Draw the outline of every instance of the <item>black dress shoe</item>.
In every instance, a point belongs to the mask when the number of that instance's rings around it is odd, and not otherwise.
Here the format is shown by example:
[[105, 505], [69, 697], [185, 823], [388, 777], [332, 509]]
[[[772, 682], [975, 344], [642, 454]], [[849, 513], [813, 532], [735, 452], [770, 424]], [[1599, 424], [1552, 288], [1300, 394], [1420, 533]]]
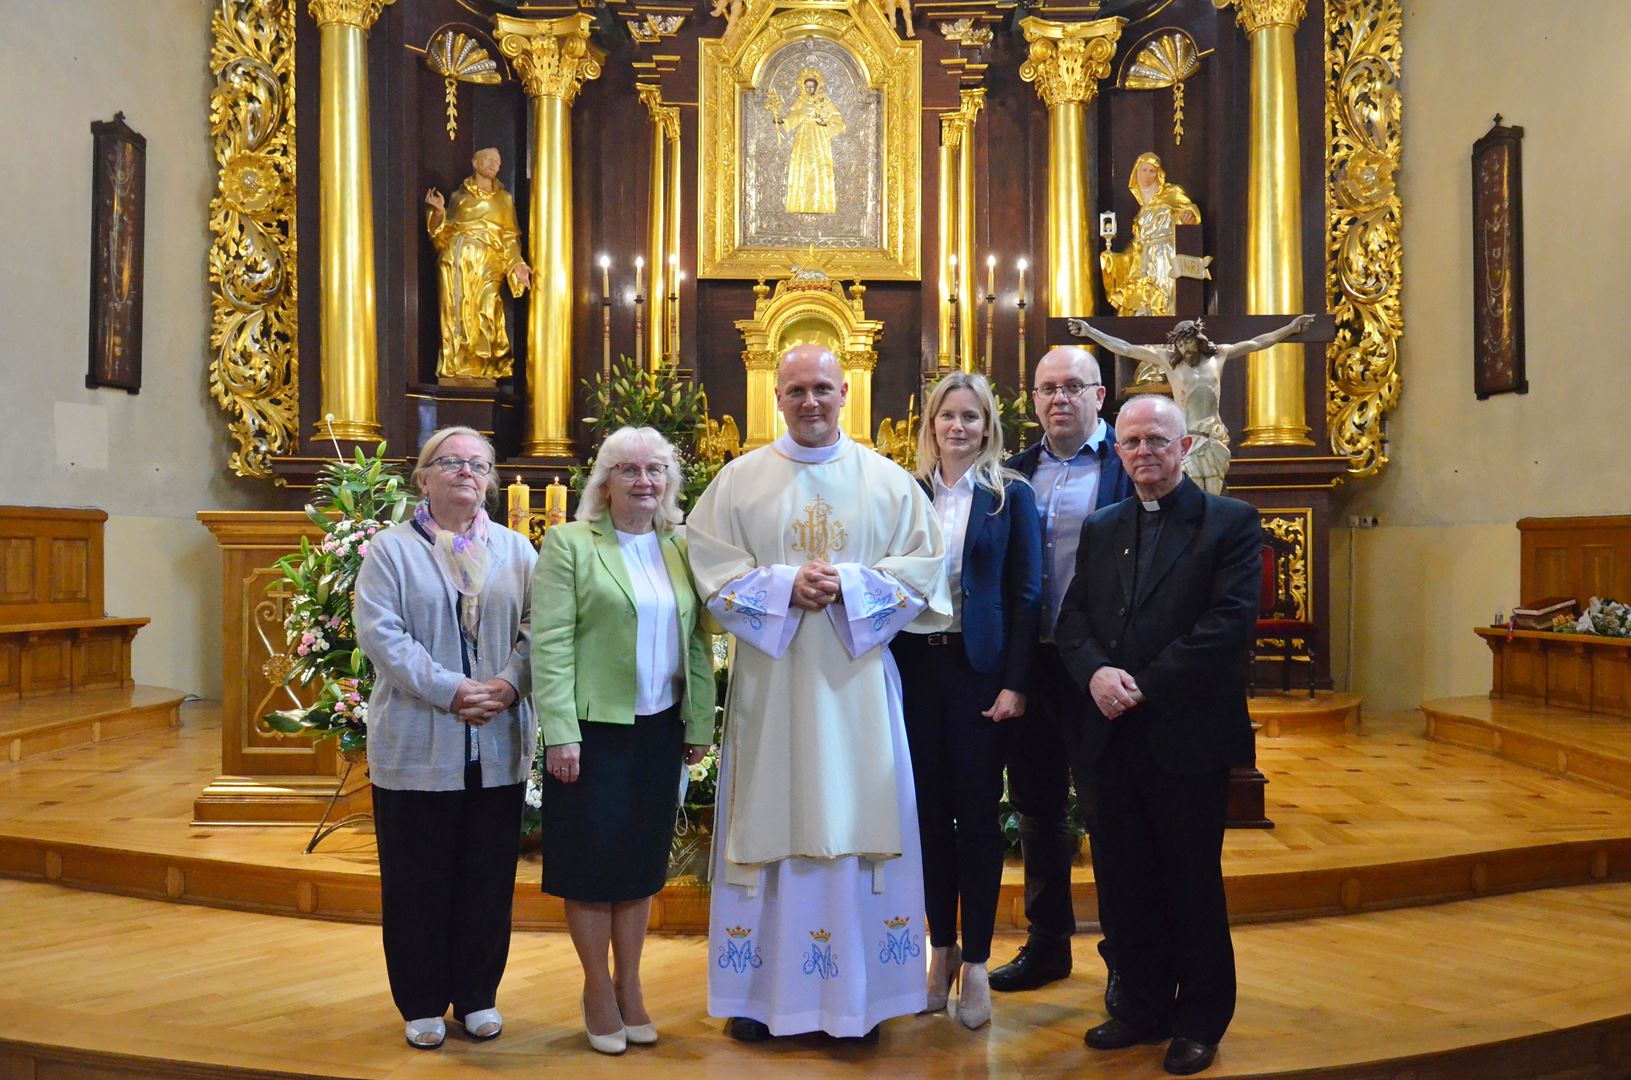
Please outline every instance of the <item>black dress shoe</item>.
[[1072, 971], [1072, 957], [1068, 944], [1054, 948], [1039, 948], [1032, 944], [1023, 945], [1013, 960], [989, 972], [988, 981], [991, 989], [1004, 992], [1030, 990], [1067, 977]]
[[1165, 1037], [1162, 1033], [1112, 1017], [1103, 1023], [1087, 1031], [1084, 1037], [1085, 1044], [1093, 1049], [1108, 1050], [1121, 1049], [1143, 1043], [1159, 1042]]
[[1210, 1066], [1213, 1062], [1217, 1048], [1216, 1044], [1207, 1044], [1184, 1037], [1175, 1037], [1169, 1046], [1163, 1062], [1163, 1068], [1167, 1073], [1175, 1075], [1190, 1075], [1204, 1070]]
[[768, 1040], [771, 1036], [771, 1032], [765, 1023], [746, 1017], [733, 1017], [726, 1023], [725, 1032], [730, 1038], [744, 1042], [758, 1042]]
[[1121, 1014], [1125, 1004], [1125, 991], [1118, 972], [1113, 969], [1109, 969], [1104, 996], [1104, 1004], [1107, 1014], [1111, 1016], [1116, 1016]]

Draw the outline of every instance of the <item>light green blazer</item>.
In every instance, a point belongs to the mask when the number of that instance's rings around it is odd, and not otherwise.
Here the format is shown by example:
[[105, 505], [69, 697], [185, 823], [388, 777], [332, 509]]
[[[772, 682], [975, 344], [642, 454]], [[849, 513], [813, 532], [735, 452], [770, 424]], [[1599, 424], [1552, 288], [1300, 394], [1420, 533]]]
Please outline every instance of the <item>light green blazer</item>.
[[[548, 528], [534, 571], [532, 599], [532, 694], [545, 746], [580, 742], [582, 722], [633, 724], [636, 686], [636, 612], [631, 581], [609, 514], [595, 521], [571, 523]], [[685, 540], [671, 531], [660, 534], [660, 545], [674, 591], [685, 655], [684, 690], [681, 706], [685, 744], [708, 746], [713, 740], [716, 697], [710, 636], [702, 622], [703, 610], [689, 573]]]

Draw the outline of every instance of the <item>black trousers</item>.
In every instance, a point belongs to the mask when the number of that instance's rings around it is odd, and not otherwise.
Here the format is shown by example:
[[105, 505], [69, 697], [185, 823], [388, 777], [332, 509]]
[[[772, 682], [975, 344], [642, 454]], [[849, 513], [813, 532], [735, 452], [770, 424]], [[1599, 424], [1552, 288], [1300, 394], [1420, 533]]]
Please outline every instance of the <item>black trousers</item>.
[[1094, 849], [1101, 904], [1110, 908], [1116, 930], [1117, 967], [1124, 991], [1118, 1018], [1149, 1028], [1208, 1043], [1220, 1041], [1234, 1013], [1236, 990], [1235, 969], [1221, 865], [1229, 780], [1228, 768], [1184, 776], [1170, 772], [1151, 754], [1143, 730], [1136, 724], [1115, 728], [1098, 768], [1098, 827]]
[[[1092, 842], [1096, 827], [1094, 764], [1081, 759], [1082, 698], [1052, 643], [1037, 644], [1032, 690], [1026, 715], [1012, 722], [1007, 759], [1009, 797], [1018, 815], [1024, 872], [1024, 905], [1030, 943], [1049, 948], [1066, 948], [1077, 924], [1071, 898], [1071, 866], [1076, 844], [1067, 814], [1069, 789], [1074, 776], [1079, 817]], [[1101, 903], [1100, 921], [1103, 938], [1098, 948], [1108, 967], [1115, 968], [1110, 929], [1113, 921]], [[1097, 846], [1092, 848], [1097, 867]]]
[[902, 676], [905, 722], [912, 761], [923, 861], [926, 912], [932, 946], [946, 947], [957, 943], [960, 903], [963, 960], [973, 963], [988, 961], [1000, 886], [1004, 846], [998, 818], [1007, 723], [996, 723], [979, 714], [992, 705], [1002, 687], [1001, 676], [978, 673], [968, 663], [960, 634], [934, 635], [946, 644], [931, 644], [924, 635], [902, 633], [890, 645]]
[[509, 947], [524, 784], [481, 788], [478, 764], [466, 769], [466, 788], [461, 791], [372, 790], [381, 879], [383, 944], [393, 999], [405, 1021], [442, 1016], [451, 1004], [456, 1019], [494, 1006]]

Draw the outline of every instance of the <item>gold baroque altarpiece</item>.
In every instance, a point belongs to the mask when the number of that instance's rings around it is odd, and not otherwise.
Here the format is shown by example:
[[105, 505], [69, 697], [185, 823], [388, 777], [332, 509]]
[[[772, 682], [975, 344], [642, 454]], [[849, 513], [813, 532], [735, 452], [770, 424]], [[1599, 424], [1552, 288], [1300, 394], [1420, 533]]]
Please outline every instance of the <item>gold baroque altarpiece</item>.
[[1389, 461], [1381, 422], [1396, 405], [1400, 394], [1399, 345], [1403, 332], [1401, 301], [1403, 249], [1401, 236], [1402, 208], [1395, 177], [1401, 161], [1402, 14], [1400, 0], [1326, 0], [1327, 170], [1327, 303], [1336, 323], [1336, 336], [1327, 349], [1327, 417], [1332, 452], [1348, 458], [1355, 475], [1374, 475]]
[[227, 428], [237, 444], [227, 463], [239, 475], [271, 478], [271, 457], [296, 449], [298, 390], [295, 192], [295, 6], [292, 0], [220, 0], [212, 19], [213, 46], [209, 65], [216, 82], [210, 97], [209, 125], [219, 172], [218, 189], [210, 204], [212, 309], [210, 389], [217, 404], [231, 416]]
[[[811, 243], [828, 248], [845, 274], [871, 280], [920, 280], [922, 46], [918, 41], [900, 41], [873, 0], [849, 0], [841, 4], [776, 11], [773, 4], [756, 5], [720, 39], [705, 39], [700, 46], [700, 133], [698, 271], [702, 278], [748, 278], [783, 274]], [[843, 134], [830, 138], [831, 160], [844, 195], [829, 213], [777, 212], [782, 178], [780, 154], [797, 152], [797, 136], [785, 151], [779, 107], [790, 94], [779, 82], [798, 86], [813, 71], [843, 118]]]

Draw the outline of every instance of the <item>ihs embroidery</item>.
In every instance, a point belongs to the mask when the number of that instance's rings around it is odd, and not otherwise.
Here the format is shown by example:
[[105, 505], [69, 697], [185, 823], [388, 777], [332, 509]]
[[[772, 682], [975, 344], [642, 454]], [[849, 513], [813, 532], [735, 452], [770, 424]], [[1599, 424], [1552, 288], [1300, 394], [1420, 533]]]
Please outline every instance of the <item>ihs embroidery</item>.
[[848, 539], [842, 522], [831, 517], [831, 507], [819, 495], [803, 509], [804, 520], [794, 522], [791, 526], [794, 538], [792, 550], [803, 554], [811, 560], [829, 561], [832, 554], [843, 551]]

